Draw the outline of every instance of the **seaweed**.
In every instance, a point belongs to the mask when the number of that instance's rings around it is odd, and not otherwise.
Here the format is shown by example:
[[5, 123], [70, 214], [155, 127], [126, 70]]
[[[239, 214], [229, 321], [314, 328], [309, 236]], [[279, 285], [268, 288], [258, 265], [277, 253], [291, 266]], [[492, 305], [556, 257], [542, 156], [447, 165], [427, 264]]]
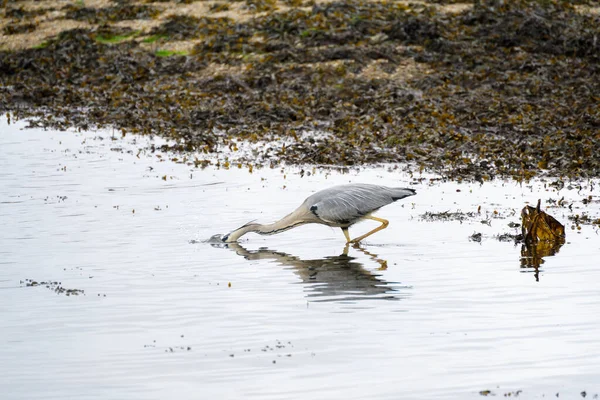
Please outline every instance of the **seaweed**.
[[62, 10], [65, 11], [65, 18], [82, 21], [87, 21], [91, 23], [101, 23], [121, 21], [125, 20], [144, 19], [151, 19], [157, 17], [160, 13], [160, 11], [152, 7], [144, 5], [139, 5], [124, 3], [118, 3], [117, 5], [103, 8], [96, 8], [74, 5], [65, 5]]
[[[158, 26], [140, 33], [99, 34], [99, 28], [66, 31], [37, 48], [0, 52], [0, 112], [13, 111], [17, 117], [37, 117], [35, 124], [85, 127], [110, 125], [127, 132], [160, 134], [176, 140], [171, 150], [211, 152], [217, 142], [227, 146], [233, 140], [270, 141], [274, 145], [258, 148], [257, 164], [271, 164], [273, 155], [280, 162], [292, 164], [357, 165], [382, 162], [409, 163], [414, 169], [429, 169], [452, 179], [484, 181], [500, 176], [525, 181], [539, 174], [567, 178], [600, 176], [600, 96], [600, 15], [580, 13], [571, 3], [553, 0], [481, 1], [459, 13], [446, 13], [432, 3], [407, 5], [397, 2], [349, 0], [257, 12], [272, 2], [245, 2], [255, 8], [251, 19], [240, 20], [171, 14]], [[90, 10], [74, 5], [66, 6], [67, 17], [88, 21], [100, 26], [125, 18], [152, 18], [160, 11], [124, 1], [107, 8]], [[168, 46], [172, 40], [195, 41], [186, 48]], [[142, 46], [160, 41], [160, 46]], [[128, 40], [143, 34], [142, 40]]]
[[536, 281], [539, 281], [539, 268], [544, 262], [544, 258], [555, 255], [565, 243], [565, 227], [553, 217], [541, 210], [541, 202], [539, 199], [536, 207], [526, 206], [522, 209], [522, 233], [520, 238], [522, 238], [521, 257], [521, 267], [528, 268], [534, 268]]
[[202, 38], [222, 34], [229, 31], [233, 23], [231, 19], [223, 17], [219, 18], [205, 17], [197, 18], [192, 16], [180, 15], [172, 15], [165, 22], [158, 27], [154, 28], [150, 33], [152, 35], [159, 35], [168, 37], [172, 40], [181, 40], [193, 38]]
[[11, 35], [29, 32], [31, 32], [37, 29], [37, 24], [33, 23], [24, 23], [22, 24], [9, 24], [3, 27], [3, 33], [6, 35]]

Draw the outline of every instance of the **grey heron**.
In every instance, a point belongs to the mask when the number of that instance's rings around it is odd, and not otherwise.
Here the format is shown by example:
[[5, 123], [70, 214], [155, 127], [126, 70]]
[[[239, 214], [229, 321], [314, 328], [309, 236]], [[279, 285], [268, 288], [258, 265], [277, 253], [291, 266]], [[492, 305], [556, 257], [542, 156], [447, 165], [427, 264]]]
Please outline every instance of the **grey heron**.
[[[228, 243], [235, 242], [246, 233], [253, 232], [263, 235], [270, 235], [280, 233], [298, 226], [310, 223], [317, 223], [333, 227], [341, 228], [348, 243], [357, 243], [369, 236], [387, 227], [390, 222], [370, 214], [384, 206], [406, 197], [417, 194], [414, 189], [406, 188], [393, 188], [369, 184], [346, 184], [319, 191], [310, 196], [294, 211], [276, 222], [269, 224], [248, 223], [224, 236], [221, 241]], [[378, 227], [361, 236], [351, 240], [349, 235], [348, 228], [363, 219], [369, 219], [382, 223]]]

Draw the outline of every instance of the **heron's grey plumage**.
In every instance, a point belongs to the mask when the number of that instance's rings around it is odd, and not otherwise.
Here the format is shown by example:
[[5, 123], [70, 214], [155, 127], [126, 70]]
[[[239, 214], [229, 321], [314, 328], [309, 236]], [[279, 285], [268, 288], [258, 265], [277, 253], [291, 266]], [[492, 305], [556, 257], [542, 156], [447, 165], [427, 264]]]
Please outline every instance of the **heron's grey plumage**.
[[308, 197], [295, 211], [276, 222], [271, 224], [264, 224], [248, 223], [223, 237], [223, 242], [235, 242], [246, 233], [253, 232], [265, 235], [269, 235], [279, 233], [297, 226], [309, 223], [318, 223], [334, 227], [341, 227], [348, 240], [347, 228], [364, 218], [374, 219], [384, 224], [382, 226], [354, 240], [358, 241], [375, 232], [387, 226], [388, 221], [369, 216], [371, 213], [397, 200], [416, 194], [415, 190], [407, 188], [392, 188], [369, 184], [349, 184], [334, 187], [320, 191]]
[[331, 226], [347, 227], [357, 222], [363, 217], [394, 201], [416, 194], [415, 190], [404, 188], [392, 188], [368, 184], [349, 184], [337, 186], [317, 192], [306, 199], [304, 205], [320, 219]]

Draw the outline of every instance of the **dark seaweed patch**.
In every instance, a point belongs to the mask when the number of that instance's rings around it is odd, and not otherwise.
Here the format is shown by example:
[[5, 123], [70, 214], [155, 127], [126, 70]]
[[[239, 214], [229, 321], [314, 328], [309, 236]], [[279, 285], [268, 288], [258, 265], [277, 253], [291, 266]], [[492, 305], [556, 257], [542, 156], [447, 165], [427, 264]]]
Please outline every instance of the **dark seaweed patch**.
[[34, 31], [37, 27], [38, 26], [34, 23], [25, 23], [21, 24], [9, 24], [3, 27], [3, 33], [6, 35], [10, 35], [30, 32]]
[[152, 19], [159, 15], [160, 11], [150, 6], [121, 3], [114, 6], [103, 8], [96, 8], [74, 5], [68, 5], [63, 8], [63, 11], [66, 11], [65, 18], [93, 23], [101, 23], [121, 21], [125, 20], [144, 19]]
[[27, 9], [22, 6], [19, 7], [7, 7], [4, 11], [4, 17], [16, 20], [31, 19], [43, 15], [56, 9], [52, 7], [47, 8], [43, 8]]
[[161, 35], [174, 40], [181, 40], [195, 38], [202, 38], [225, 34], [231, 30], [233, 23], [231, 19], [222, 17], [218, 18], [205, 17], [199, 18], [183, 15], [173, 15], [164, 23], [150, 32], [151, 35]]
[[[293, 164], [357, 165], [376, 162], [409, 162], [417, 168], [426, 168], [456, 179], [488, 180], [501, 175], [524, 181], [540, 173], [568, 177], [600, 177], [600, 99], [600, 16], [580, 13], [568, 2], [552, 0], [484, 1], [459, 14], [448, 14], [422, 4], [409, 6], [392, 2], [349, 0], [289, 9], [283, 12], [265, 11], [242, 23], [231, 19], [174, 15], [147, 34], [146, 43], [161, 40], [161, 49], [143, 50], [136, 41], [100, 44], [95, 29], [64, 32], [43, 48], [0, 53], [0, 110], [17, 112], [17, 116], [39, 116], [38, 124], [82, 127], [110, 125], [128, 132], [161, 134], [178, 140], [170, 149], [212, 151], [217, 140], [228, 146], [232, 137], [254, 141], [286, 138], [288, 145], [263, 146], [255, 163], [272, 162], [272, 157]], [[90, 13], [69, 5], [72, 16], [91, 21], [113, 21], [103, 8]], [[190, 55], [180, 55], [168, 46], [170, 40], [200, 39]], [[134, 7], [124, 2], [113, 7]]]

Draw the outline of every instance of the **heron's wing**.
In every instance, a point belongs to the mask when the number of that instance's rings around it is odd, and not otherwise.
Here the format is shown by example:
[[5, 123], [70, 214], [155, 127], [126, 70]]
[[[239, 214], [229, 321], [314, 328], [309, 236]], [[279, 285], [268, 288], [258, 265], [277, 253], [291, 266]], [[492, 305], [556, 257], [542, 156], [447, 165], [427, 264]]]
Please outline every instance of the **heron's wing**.
[[411, 189], [398, 189], [366, 184], [341, 185], [339, 186], [319, 192], [307, 199], [307, 205], [311, 212], [324, 221], [342, 225], [351, 224], [368, 214], [375, 211], [384, 206], [404, 197], [414, 194]]
[[350, 224], [369, 213], [361, 211], [361, 210], [345, 199], [341, 198], [332, 198], [323, 200], [311, 206], [310, 211], [320, 219], [326, 222], [331, 223], [344, 225], [345, 224]]

